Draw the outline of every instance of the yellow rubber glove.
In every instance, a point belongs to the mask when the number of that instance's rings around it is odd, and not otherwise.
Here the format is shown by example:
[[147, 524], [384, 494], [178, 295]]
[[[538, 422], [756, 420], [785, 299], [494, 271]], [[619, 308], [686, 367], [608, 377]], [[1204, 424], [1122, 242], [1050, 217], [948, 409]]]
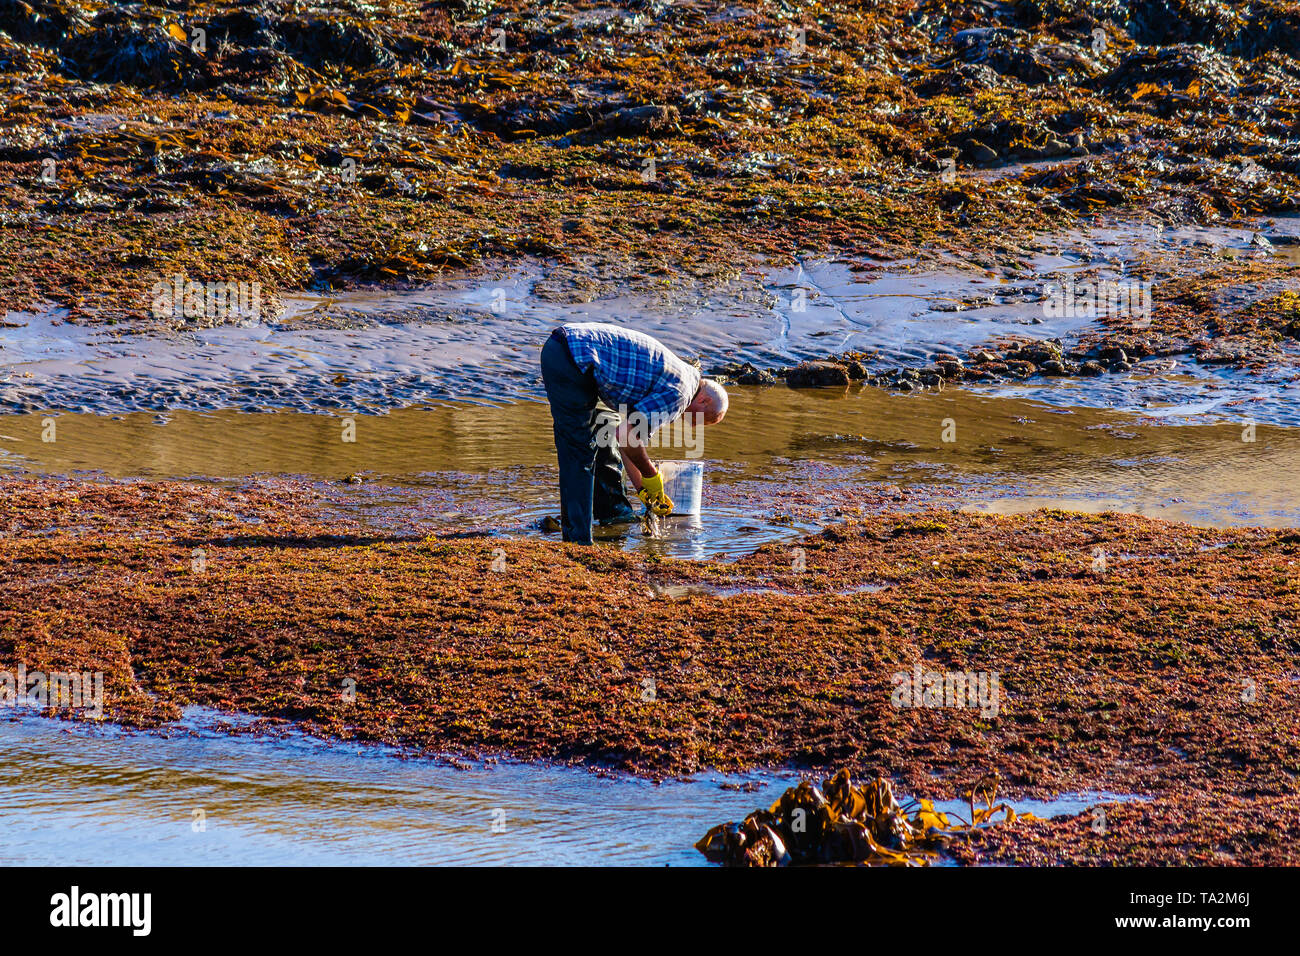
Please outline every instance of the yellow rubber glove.
[[658, 473], [654, 476], [642, 476], [642, 486], [638, 493], [638, 497], [653, 514], [664, 516], [672, 513], [674, 505], [671, 499], [665, 494], [662, 474]]

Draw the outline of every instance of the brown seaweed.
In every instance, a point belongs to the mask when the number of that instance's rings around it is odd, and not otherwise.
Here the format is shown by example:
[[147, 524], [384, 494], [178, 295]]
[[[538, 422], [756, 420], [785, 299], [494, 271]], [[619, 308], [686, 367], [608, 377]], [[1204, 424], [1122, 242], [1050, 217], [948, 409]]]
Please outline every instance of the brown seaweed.
[[920, 799], [901, 804], [895, 799], [891, 784], [881, 776], [855, 787], [848, 769], [842, 769], [824, 780], [820, 789], [806, 780], [788, 789], [767, 811], [757, 810], [742, 821], [716, 825], [695, 845], [710, 861], [730, 866], [773, 866], [851, 863], [864, 865], [923, 866], [934, 862], [952, 838], [993, 823], [999, 813], [1006, 824], [1037, 821], [1031, 813], [1018, 813], [1006, 803], [996, 803], [997, 775], [984, 776], [965, 793], [971, 809], [967, 821], [936, 809], [932, 800]]

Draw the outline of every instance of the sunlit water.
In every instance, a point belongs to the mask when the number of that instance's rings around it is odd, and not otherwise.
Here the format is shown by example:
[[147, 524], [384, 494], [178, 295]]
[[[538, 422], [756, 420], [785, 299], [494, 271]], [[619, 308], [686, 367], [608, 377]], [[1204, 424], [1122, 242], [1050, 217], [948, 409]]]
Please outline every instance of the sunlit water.
[[[460, 769], [431, 759], [405, 759], [391, 749], [320, 741], [304, 737], [232, 736], [209, 729], [219, 714], [194, 708], [167, 735], [63, 723], [32, 716], [0, 720], [0, 863], [78, 865], [573, 865], [706, 865], [692, 845], [712, 826], [769, 805], [799, 777], [790, 774], [710, 775], [658, 784], [625, 776], [598, 776], [584, 770], [504, 763]], [[1056, 801], [1014, 801], [1015, 808], [1042, 816], [1079, 813], [1096, 804], [1126, 799], [1114, 794], [1068, 794]], [[945, 803], [938, 808], [966, 816], [961, 803]]]
[[[897, 486], [920, 496], [985, 511], [1011, 512], [1046, 506], [1086, 511], [1118, 510], [1214, 526], [1300, 526], [1300, 429], [1227, 421], [1171, 427], [1144, 413], [1061, 407], [1024, 398], [979, 396], [964, 392], [895, 394], [872, 388], [806, 391], [777, 388], [735, 388], [728, 419], [704, 433], [700, 446], [651, 449], [658, 458], [700, 457], [706, 464], [702, 515], [671, 518], [658, 539], [648, 539], [636, 525], [597, 532], [602, 539], [657, 553], [692, 558], [739, 555], [769, 541], [787, 540], [832, 521], [835, 489]], [[549, 411], [543, 403], [524, 402], [505, 406], [452, 405], [351, 418], [355, 441], [344, 442], [345, 417], [297, 413], [181, 412], [111, 416], [66, 414], [53, 417], [56, 441], [48, 441], [46, 415], [15, 415], [0, 419], [0, 468], [59, 474], [94, 471], [117, 477], [189, 477], [238, 483], [256, 475], [300, 475], [321, 481], [325, 503], [383, 529], [406, 532], [472, 530], [508, 536], [540, 535], [539, 520], [559, 512]], [[786, 507], [792, 492], [815, 492], [798, 509]], [[825, 492], [826, 513], [818, 513], [817, 492]]]
[[[0, 325], [0, 408], [18, 411], [64, 410], [109, 413], [163, 409], [213, 409], [375, 412], [431, 401], [505, 402], [540, 398], [538, 353], [551, 329], [568, 321], [609, 321], [654, 334], [685, 358], [698, 358], [705, 367], [732, 359], [778, 367], [847, 350], [862, 351], [875, 369], [925, 364], [939, 351], [962, 354], [1010, 335], [1060, 339], [1067, 347], [1100, 325], [1095, 317], [1052, 315], [1043, 305], [1048, 285], [1073, 277], [1124, 281], [1148, 269], [1172, 273], [1212, 268], [1228, 257], [1271, 257], [1294, 262], [1294, 246], [1257, 247], [1250, 228], [1155, 229], [1143, 223], [1119, 223], [1034, 238], [1013, 265], [996, 265], [982, 250], [938, 256], [925, 262], [804, 259], [788, 266], [738, 268], [734, 279], [709, 289], [668, 288], [656, 296], [620, 285], [595, 301], [573, 301], [549, 290], [552, 267], [544, 262], [487, 263], [473, 272], [410, 288], [284, 294], [277, 311], [269, 300], [256, 316], [230, 315], [133, 331], [123, 326], [69, 324], [65, 308], [8, 313]], [[1139, 362], [1133, 374], [1034, 382], [1036, 396], [1056, 404], [1119, 408], [1153, 405], [1178, 418], [1251, 414], [1265, 423], [1300, 425], [1299, 347], [1289, 342], [1280, 346], [1291, 358], [1262, 373], [1246, 374], [1179, 355]], [[1250, 285], [1222, 291], [1227, 312], [1300, 283], [1283, 277], [1264, 289]], [[1281, 219], [1258, 227], [1269, 234], [1296, 232], [1300, 219]]]

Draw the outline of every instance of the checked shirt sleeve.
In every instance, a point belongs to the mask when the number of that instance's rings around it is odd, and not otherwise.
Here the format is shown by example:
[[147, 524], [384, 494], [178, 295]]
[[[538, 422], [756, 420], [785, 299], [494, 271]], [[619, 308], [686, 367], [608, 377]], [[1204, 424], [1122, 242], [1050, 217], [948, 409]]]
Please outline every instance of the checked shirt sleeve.
[[634, 410], [646, 418], [650, 433], [679, 417], [692, 400], [699, 385], [698, 374], [687, 366], [682, 375], [668, 374], [662, 375], [645, 396], [635, 404]]

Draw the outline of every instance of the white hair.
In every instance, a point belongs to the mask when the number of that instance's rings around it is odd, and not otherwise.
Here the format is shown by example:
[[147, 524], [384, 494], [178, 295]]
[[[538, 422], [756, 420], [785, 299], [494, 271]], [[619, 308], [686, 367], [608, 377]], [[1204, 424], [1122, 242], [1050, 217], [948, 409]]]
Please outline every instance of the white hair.
[[707, 407], [705, 418], [706, 422], [714, 423], [722, 420], [728, 410], [729, 402], [728, 394], [721, 384], [711, 379], [701, 379], [699, 393], [704, 397]]

